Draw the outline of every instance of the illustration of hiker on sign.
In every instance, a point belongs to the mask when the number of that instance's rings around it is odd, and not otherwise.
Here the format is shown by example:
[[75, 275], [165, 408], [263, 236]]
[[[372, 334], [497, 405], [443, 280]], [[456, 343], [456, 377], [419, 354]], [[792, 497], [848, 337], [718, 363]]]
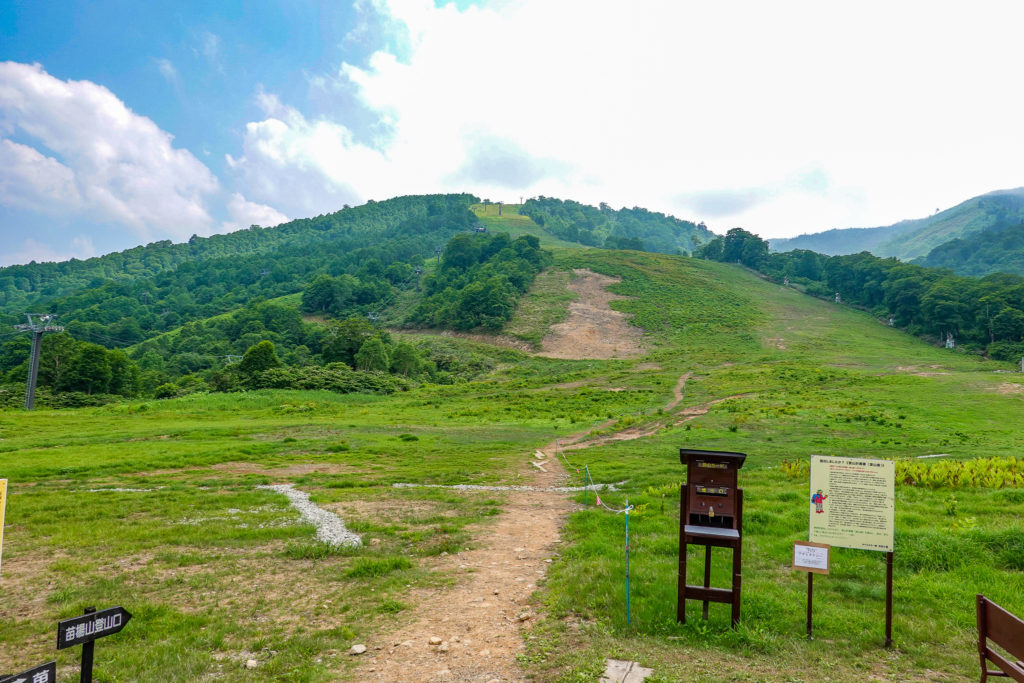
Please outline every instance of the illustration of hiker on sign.
[[816, 508], [815, 512], [819, 514], [824, 512], [823, 507], [823, 501], [829, 497], [822, 494], [822, 490], [818, 489], [816, 493], [811, 497], [811, 501], [815, 506]]

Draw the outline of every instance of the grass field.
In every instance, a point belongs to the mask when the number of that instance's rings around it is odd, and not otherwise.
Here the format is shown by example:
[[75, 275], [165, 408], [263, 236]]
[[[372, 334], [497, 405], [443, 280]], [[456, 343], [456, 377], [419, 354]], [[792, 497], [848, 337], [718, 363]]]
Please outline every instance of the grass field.
[[[606, 657], [633, 658], [656, 670], [655, 680], [757, 681], [968, 680], [977, 675], [973, 596], [979, 592], [1024, 615], [1024, 489], [897, 486], [894, 651], [882, 650], [884, 563], [880, 553], [836, 550], [831, 575], [815, 581], [815, 640], [803, 636], [806, 575], [788, 569], [792, 541], [807, 538], [807, 480], [795, 463], [814, 454], [898, 458], [945, 453], [934, 461], [1020, 454], [1021, 378], [1011, 367], [925, 345], [856, 311], [806, 297], [731, 266], [655, 254], [557, 249], [555, 268], [543, 277], [509, 331], [535, 344], [570, 299], [564, 288], [570, 268], [584, 267], [623, 279], [613, 290], [631, 298], [612, 302], [648, 334], [649, 354], [634, 360], [554, 360], [500, 350], [490, 373], [474, 383], [422, 387], [391, 396], [269, 391], [128, 403], [72, 411], [0, 412], [0, 476], [10, 480], [0, 594], [0, 673], [56, 658], [63, 671], [78, 662], [77, 648], [54, 653], [55, 621], [81, 613], [85, 606], [124, 605], [135, 616], [128, 629], [97, 644], [97, 680], [254, 680], [323, 681], [352, 678], [347, 648], [407, 620], [420, 591], [458, 581], [436, 558], [473, 545], [503, 506], [501, 493], [395, 488], [392, 483], [514, 483], [523, 456], [553, 439], [615, 417], [616, 429], [649, 420], [664, 427], [651, 437], [566, 453], [573, 464], [588, 465], [597, 482], [627, 482], [620, 492], [601, 495], [612, 506], [630, 502], [631, 620], [625, 624], [624, 518], [592, 507], [574, 512], [564, 531], [562, 549], [535, 597], [541, 618], [529, 634], [522, 666], [536, 680], [595, 681]], [[725, 607], [712, 605], [710, 621], [674, 622], [681, 447], [735, 450], [750, 454], [740, 478], [746, 497], [742, 622], [732, 631]], [[363, 547], [337, 550], [319, 544], [283, 496], [256, 486], [292, 482], [364, 537]], [[691, 373], [681, 408], [711, 403], [706, 414], [677, 426], [660, 410], [684, 373]], [[506, 226], [505, 207], [502, 219], [480, 210], [488, 226]], [[724, 553], [715, 564], [716, 583], [724, 586]]]

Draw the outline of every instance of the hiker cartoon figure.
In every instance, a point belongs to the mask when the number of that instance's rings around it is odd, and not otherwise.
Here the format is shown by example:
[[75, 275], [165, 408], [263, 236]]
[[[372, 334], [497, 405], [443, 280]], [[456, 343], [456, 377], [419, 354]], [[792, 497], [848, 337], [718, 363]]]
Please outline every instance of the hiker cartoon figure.
[[829, 497], [822, 494], [822, 490], [818, 489], [816, 493], [811, 497], [811, 501], [815, 506], [816, 508], [815, 512], [819, 514], [824, 512], [823, 507], [823, 501]]

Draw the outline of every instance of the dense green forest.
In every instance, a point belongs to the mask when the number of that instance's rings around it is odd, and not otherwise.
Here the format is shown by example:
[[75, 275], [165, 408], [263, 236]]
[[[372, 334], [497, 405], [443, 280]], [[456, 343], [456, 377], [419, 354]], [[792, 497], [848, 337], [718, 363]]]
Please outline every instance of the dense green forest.
[[528, 289], [537, 273], [551, 263], [551, 254], [540, 249], [539, 240], [533, 236], [522, 236], [513, 241], [504, 232], [492, 235], [458, 235], [447, 245], [438, 271], [424, 277], [423, 288], [426, 296], [410, 315], [407, 322], [411, 324], [467, 330], [479, 327], [489, 330], [498, 330], [511, 319], [518, 297]]
[[980, 277], [992, 273], [1000, 272], [1024, 275], [1024, 222], [1013, 225], [993, 227], [983, 232], [952, 240], [934, 249], [925, 257], [913, 262], [923, 266], [949, 269], [960, 275]]
[[272, 229], [255, 228], [207, 238], [196, 237], [184, 244], [161, 242], [89, 260], [12, 266], [0, 269], [0, 323], [22, 322], [21, 313], [39, 310], [60, 314], [62, 323], [78, 335], [110, 346], [130, 344], [185, 323], [227, 311], [256, 296], [270, 298], [300, 290], [317, 273], [336, 275], [360, 271], [376, 273], [374, 259], [382, 272], [394, 262], [418, 263], [444, 245], [452, 235], [473, 225], [475, 218], [468, 208], [477, 199], [469, 194], [398, 197], [313, 218], [296, 220]]
[[[377, 254], [354, 264], [351, 256], [342, 260], [350, 269], [338, 276], [317, 273], [292, 303], [255, 296], [228, 313], [190, 322], [131, 346], [127, 353], [77, 339], [67, 332], [43, 337], [39, 386], [45, 389], [41, 404], [60, 405], [102, 401], [104, 394], [170, 396], [205, 390], [229, 391], [248, 388], [296, 388], [391, 392], [417, 380], [448, 383], [471, 377], [495, 365], [490, 359], [430, 339], [399, 341], [367, 319], [392, 302], [400, 290], [417, 290], [421, 301], [403, 322], [407, 327], [438, 326], [459, 329], [499, 329], [512, 317], [518, 297], [527, 290], [538, 272], [551, 261], [551, 254], [541, 249], [537, 237], [525, 236], [513, 240], [506, 234], [462, 233], [452, 238], [439, 256], [437, 271], [422, 276], [422, 268], [404, 261], [382, 262], [382, 250], [358, 249], [356, 254]], [[9, 336], [9, 340], [0, 346], [0, 375], [9, 386], [0, 397], [6, 406], [21, 400], [17, 386], [25, 382], [30, 347], [27, 335]], [[82, 393], [93, 398], [57, 399], [50, 396], [68, 392]], [[300, 309], [321, 316], [314, 322], [305, 320]], [[64, 368], [63, 375], [52, 368]]]
[[947, 270], [903, 263], [894, 258], [880, 258], [865, 252], [852, 255], [828, 256], [805, 250], [770, 254], [766, 240], [736, 227], [698, 250], [695, 256], [725, 262], [737, 262], [762, 273], [774, 280], [801, 287], [809, 294], [830, 298], [838, 294], [840, 302], [865, 308], [883, 320], [910, 333], [941, 342], [951, 335], [957, 345], [1003, 360], [1018, 360], [1024, 353], [1024, 277], [998, 273], [979, 278], [959, 276]]
[[606, 203], [595, 207], [568, 200], [561, 200], [542, 196], [525, 202], [520, 211], [552, 234], [564, 240], [585, 245], [616, 249], [631, 249], [673, 254], [690, 253], [698, 246], [716, 237], [705, 226], [641, 208], [612, 210]]

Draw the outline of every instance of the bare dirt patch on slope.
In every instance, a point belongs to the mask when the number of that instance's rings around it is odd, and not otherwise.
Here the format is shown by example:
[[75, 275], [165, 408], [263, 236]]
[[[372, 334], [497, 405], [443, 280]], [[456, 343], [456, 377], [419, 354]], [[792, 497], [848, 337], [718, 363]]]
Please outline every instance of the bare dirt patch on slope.
[[627, 298], [607, 291], [607, 287], [622, 280], [583, 269], [575, 269], [575, 277], [567, 287], [579, 297], [569, 304], [569, 314], [566, 321], [552, 326], [550, 333], [542, 340], [540, 356], [564, 359], [604, 359], [636, 357], [644, 353], [642, 330], [629, 324], [627, 315], [610, 308], [609, 303], [614, 300]]

